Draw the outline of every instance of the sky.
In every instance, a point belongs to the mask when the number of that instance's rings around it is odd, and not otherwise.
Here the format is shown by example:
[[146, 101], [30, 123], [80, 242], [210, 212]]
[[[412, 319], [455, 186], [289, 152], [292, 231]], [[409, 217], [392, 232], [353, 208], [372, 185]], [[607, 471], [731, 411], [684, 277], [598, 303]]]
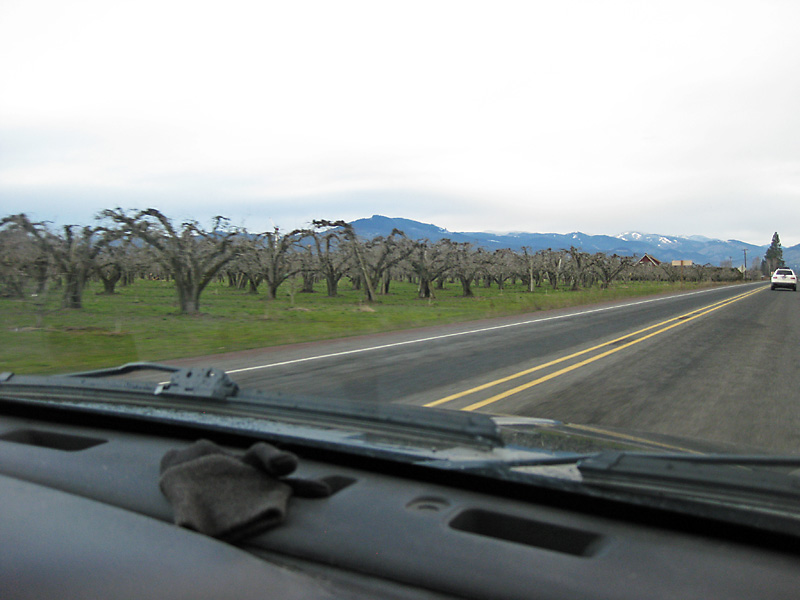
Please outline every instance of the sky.
[[800, 242], [800, 2], [794, 0], [544, 1], [238, 1], [0, 0], [0, 215], [20, 213], [59, 224], [89, 224], [103, 208], [158, 208], [173, 219], [207, 221], [219, 214], [252, 231], [300, 228], [314, 219], [353, 220], [378, 214], [432, 223], [452, 231], [578, 232], [615, 235], [624, 231], [734, 239], [765, 246], [777, 230], [785, 248]]

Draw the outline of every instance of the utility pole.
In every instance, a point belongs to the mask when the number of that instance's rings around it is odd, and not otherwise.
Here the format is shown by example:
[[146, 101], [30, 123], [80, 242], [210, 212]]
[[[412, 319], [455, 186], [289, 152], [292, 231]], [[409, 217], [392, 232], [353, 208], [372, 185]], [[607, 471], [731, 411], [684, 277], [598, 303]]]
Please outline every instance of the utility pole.
[[747, 250], [743, 249], [744, 254], [743, 275], [743, 280], [746, 281], [747, 277]]

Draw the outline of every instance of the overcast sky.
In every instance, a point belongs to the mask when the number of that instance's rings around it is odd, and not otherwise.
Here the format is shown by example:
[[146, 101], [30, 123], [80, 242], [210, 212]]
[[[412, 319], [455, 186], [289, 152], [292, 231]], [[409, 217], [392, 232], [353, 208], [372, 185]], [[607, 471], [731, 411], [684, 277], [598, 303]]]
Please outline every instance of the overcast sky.
[[206, 220], [219, 213], [254, 231], [301, 226], [316, 218], [352, 220], [377, 214], [414, 219], [457, 231], [583, 232], [614, 235], [624, 231], [717, 237], [767, 245], [777, 229], [785, 247], [800, 243], [800, 1], [522, 1], [236, 1], [0, 0], [0, 214], [26, 212], [36, 218], [87, 224], [103, 208], [158, 208], [173, 218]]

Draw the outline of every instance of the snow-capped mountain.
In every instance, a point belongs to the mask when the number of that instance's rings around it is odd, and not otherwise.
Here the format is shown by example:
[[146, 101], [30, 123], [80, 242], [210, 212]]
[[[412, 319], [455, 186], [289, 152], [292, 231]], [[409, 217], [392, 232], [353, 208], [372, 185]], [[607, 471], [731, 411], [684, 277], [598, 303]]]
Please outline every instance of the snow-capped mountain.
[[[663, 235], [647, 234], [636, 232], [626, 232], [615, 236], [619, 239], [630, 242], [643, 242], [655, 245], [659, 247], [669, 247], [674, 245], [680, 243], [680, 239], [692, 239], [690, 238], [685, 238], [665, 236]], [[698, 238], [703, 236], [694, 236]]]
[[[691, 260], [700, 264], [720, 265], [730, 260], [734, 266], [742, 264], [746, 249], [748, 264], [754, 259], [762, 257], [769, 245], [759, 246], [735, 240], [720, 240], [698, 235], [686, 237], [635, 232], [625, 232], [615, 236], [585, 234], [581, 232], [573, 232], [565, 234], [543, 233], [452, 232], [437, 226], [407, 219], [377, 216], [352, 222], [357, 233], [364, 237], [388, 236], [394, 228], [401, 230], [411, 239], [426, 239], [433, 241], [446, 238], [456, 242], [469, 242], [476, 246], [492, 250], [503, 248], [519, 250], [524, 246], [534, 250], [550, 248], [555, 249], [567, 249], [573, 246], [589, 253], [599, 252], [631, 256], [641, 256], [646, 253], [662, 261], [681, 260]], [[794, 256], [800, 257], [800, 245], [790, 248], [784, 248], [784, 256], [788, 265], [792, 267]]]

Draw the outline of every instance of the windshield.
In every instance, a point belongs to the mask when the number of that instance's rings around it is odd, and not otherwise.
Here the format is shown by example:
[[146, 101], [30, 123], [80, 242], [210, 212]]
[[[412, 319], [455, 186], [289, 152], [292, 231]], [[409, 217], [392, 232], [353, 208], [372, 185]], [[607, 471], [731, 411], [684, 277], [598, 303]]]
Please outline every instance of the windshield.
[[[181, 409], [190, 420], [229, 415], [363, 430], [362, 443], [385, 444], [400, 440], [431, 461], [436, 435], [469, 449], [446, 460], [517, 460], [522, 473], [536, 450], [567, 478], [581, 475], [558, 460], [612, 450], [674, 455], [800, 455], [797, 368], [800, 361], [800, 315], [795, 278], [772, 279], [800, 268], [798, 185], [800, 5], [774, 1], [723, 6], [716, 2], [284, 3], [234, 2], [223, 7], [178, 1], [125, 3], [34, 0], [0, 5], [0, 372], [31, 376], [81, 373], [144, 361], [179, 369], [214, 368], [233, 382], [210, 398], [168, 371], [137, 368], [73, 379], [74, 386], [125, 379], [160, 387], [132, 404], [170, 411], [170, 399], [204, 398]], [[430, 428], [422, 415], [459, 414]], [[506, 454], [477, 457], [478, 447], [506, 448]], [[121, 393], [94, 401], [125, 404]], [[700, 476], [726, 467], [710, 462]]]

